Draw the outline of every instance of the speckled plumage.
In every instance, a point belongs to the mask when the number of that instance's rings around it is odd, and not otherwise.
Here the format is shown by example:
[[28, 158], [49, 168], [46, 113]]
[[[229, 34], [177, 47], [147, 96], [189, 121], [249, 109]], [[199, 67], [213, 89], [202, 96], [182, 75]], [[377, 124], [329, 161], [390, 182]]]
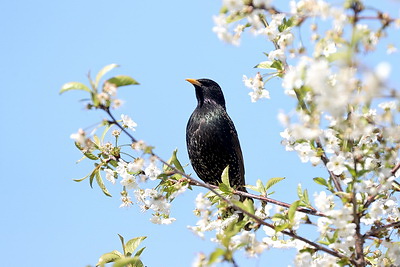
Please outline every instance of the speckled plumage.
[[196, 173], [200, 179], [207, 183], [218, 185], [221, 181], [221, 174], [228, 164], [229, 166], [229, 177], [231, 186], [239, 190], [246, 191], [244, 187], [245, 183], [244, 176], [244, 166], [242, 153], [237, 133], [234, 125], [226, 110], [224, 97], [221, 89], [217, 83], [208, 79], [187, 79], [194, 85], [196, 92], [196, 96], [198, 103], [188, 122], [186, 130], [186, 138], [189, 157], [192, 165]]

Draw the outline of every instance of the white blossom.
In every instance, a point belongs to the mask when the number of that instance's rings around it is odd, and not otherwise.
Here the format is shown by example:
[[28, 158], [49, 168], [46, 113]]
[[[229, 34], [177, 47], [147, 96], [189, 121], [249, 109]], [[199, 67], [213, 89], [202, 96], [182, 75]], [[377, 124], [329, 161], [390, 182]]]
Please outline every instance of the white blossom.
[[283, 50], [281, 49], [277, 49], [275, 50], [274, 50], [268, 53], [268, 56], [269, 60], [274, 61], [276, 59], [283, 61], [286, 58]]
[[258, 72], [257, 75], [253, 78], [249, 78], [245, 75], [243, 75], [243, 81], [246, 87], [247, 87], [254, 91], [249, 93], [249, 94], [251, 98], [251, 102], [255, 102], [261, 98], [265, 98], [269, 99], [270, 98], [269, 91], [267, 91], [264, 87], [264, 83], [262, 77]]
[[332, 209], [334, 205], [333, 199], [333, 195], [327, 195], [325, 191], [321, 191], [319, 194], [315, 193], [314, 196], [314, 201], [316, 206], [318, 210], [322, 212], [326, 212]]
[[84, 130], [83, 129], [79, 129], [78, 132], [70, 135], [70, 138], [74, 140], [75, 142], [79, 143], [82, 147], [85, 146], [86, 142], [86, 134]]
[[114, 174], [115, 176], [115, 171], [111, 169], [106, 169], [104, 170], [106, 173], [106, 179], [109, 181], [113, 184], [115, 184], [115, 179]]
[[135, 128], [133, 128], [137, 126], [137, 124], [127, 115], [121, 114], [122, 124], [123, 127], [128, 128], [134, 131], [135, 131]]
[[156, 180], [158, 177], [162, 172], [156, 165], [156, 163], [155, 161], [151, 161], [149, 165], [148, 165], [144, 171], [146, 176], [151, 180]]
[[333, 156], [332, 156], [326, 166], [327, 166], [328, 170], [333, 172], [335, 175], [339, 175], [348, 169], [345, 166], [345, 157], [344, 157], [341, 155], [337, 156], [335, 155]]
[[120, 175], [123, 179], [119, 182], [125, 187], [129, 190], [130, 189], [134, 189], [138, 188], [138, 186], [136, 182], [135, 176], [132, 175], [126, 172]]
[[142, 158], [136, 158], [133, 162], [129, 162], [126, 166], [127, 171], [130, 173], [136, 173], [142, 170], [144, 163], [144, 159]]

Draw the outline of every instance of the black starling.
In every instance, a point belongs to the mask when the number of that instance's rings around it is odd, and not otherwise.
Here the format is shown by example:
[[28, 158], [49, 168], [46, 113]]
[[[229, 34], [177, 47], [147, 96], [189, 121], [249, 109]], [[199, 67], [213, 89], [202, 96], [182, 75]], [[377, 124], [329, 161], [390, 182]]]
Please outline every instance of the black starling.
[[221, 176], [224, 169], [229, 165], [229, 175], [230, 185], [237, 190], [245, 191], [244, 166], [242, 153], [237, 133], [234, 125], [231, 119], [227, 113], [223, 93], [219, 85], [215, 82], [209, 79], [188, 79], [186, 80], [194, 85], [198, 103], [188, 122], [186, 130], [186, 140], [189, 157], [192, 165], [199, 178], [205, 182], [214, 185], [221, 183]]

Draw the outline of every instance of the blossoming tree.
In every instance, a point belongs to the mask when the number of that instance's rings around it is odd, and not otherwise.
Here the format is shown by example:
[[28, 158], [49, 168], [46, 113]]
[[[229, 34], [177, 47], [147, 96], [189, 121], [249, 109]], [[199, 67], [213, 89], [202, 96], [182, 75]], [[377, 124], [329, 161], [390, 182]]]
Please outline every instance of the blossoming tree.
[[[274, 178], [247, 186], [254, 194], [236, 191], [230, 187], [227, 171], [222, 174], [222, 184], [218, 187], [203, 183], [186, 174], [174, 151], [170, 159], [166, 160], [154, 153], [152, 147], [134, 137], [135, 123], [127, 114], [118, 119], [111, 112], [122, 103], [115, 97], [120, 87], [139, 84], [132, 77], [121, 75], [110, 78], [101, 84], [103, 76], [118, 65], [113, 64], [102, 68], [93, 81], [89, 76], [90, 86], [76, 82], [65, 84], [60, 91], [83, 90], [91, 96], [86, 108], [103, 110], [109, 116], [100, 126], [105, 128], [101, 135], [87, 133], [81, 130], [71, 136], [84, 157], [94, 161], [94, 169], [78, 182], [89, 178], [91, 186], [95, 180], [105, 194], [110, 195], [102, 177], [115, 186], [117, 178], [121, 187], [121, 206], [129, 206], [138, 203], [143, 211], [152, 211], [151, 223], [169, 224], [177, 220], [170, 215], [170, 208], [175, 198], [192, 186], [200, 186], [211, 190], [206, 195], [200, 194], [196, 198], [195, 213], [199, 218], [198, 222], [189, 228], [200, 236], [211, 230], [219, 246], [213, 253], [199, 257], [195, 263], [200, 267], [220, 261], [228, 261], [235, 265], [235, 253], [241, 249], [252, 256], [259, 255], [270, 247], [298, 249], [294, 261], [297, 266], [400, 266], [399, 225], [400, 214], [397, 195], [400, 187], [396, 179], [400, 165], [398, 155], [400, 139], [398, 91], [389, 85], [390, 64], [382, 62], [370, 67], [362, 57], [385, 49], [388, 54], [396, 52], [395, 46], [390, 43], [389, 33], [400, 26], [400, 21], [385, 11], [369, 6], [361, 0], [350, 0], [333, 4], [320, 0], [290, 1], [289, 5], [275, 5], [268, 0], [224, 0], [220, 14], [214, 17], [215, 25], [213, 30], [221, 40], [238, 46], [243, 32], [249, 31], [272, 45], [273, 49], [265, 52], [266, 60], [255, 65], [260, 71], [253, 77], [243, 76], [244, 85], [251, 89], [250, 95], [252, 103], [271, 96], [264, 86], [272, 78], [281, 79], [286, 95], [297, 103], [293, 111], [277, 115], [285, 129], [280, 133], [286, 150], [297, 152], [301, 162], [324, 167], [327, 171], [325, 177], [312, 177], [304, 181], [303, 188], [313, 181], [321, 187], [313, 199], [299, 185], [298, 200], [290, 204], [269, 197], [270, 188], [283, 178]], [[99, 265], [109, 262], [141, 266], [140, 255], [143, 249], [131, 256], [144, 237], [133, 239], [125, 244], [121, 236], [124, 253], [107, 253], [100, 258]], [[298, 233], [305, 224], [315, 227], [316, 237], [304, 236]], [[132, 144], [128, 147], [119, 143], [122, 134], [129, 138]], [[250, 197], [256, 201], [238, 201], [240, 195]], [[238, 211], [228, 216], [221, 216], [229, 209]], [[238, 212], [244, 213], [245, 218], [238, 221]], [[306, 45], [301, 41], [307, 38], [311, 41]], [[263, 238], [259, 239], [258, 231], [263, 231]], [[301, 28], [303, 35], [297, 34]]]

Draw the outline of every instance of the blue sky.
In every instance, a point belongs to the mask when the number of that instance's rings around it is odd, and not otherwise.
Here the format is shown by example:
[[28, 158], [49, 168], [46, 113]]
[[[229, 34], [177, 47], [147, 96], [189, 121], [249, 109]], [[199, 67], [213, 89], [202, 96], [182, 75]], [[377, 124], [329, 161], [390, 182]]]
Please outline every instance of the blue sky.
[[[156, 153], [167, 159], [176, 147], [182, 164], [188, 163], [185, 141], [185, 129], [187, 121], [196, 104], [194, 89], [184, 78], [211, 78], [220, 84], [224, 92], [228, 111], [235, 123], [242, 146], [245, 162], [247, 183], [254, 184], [257, 179], [266, 180], [271, 177], [284, 176], [286, 180], [277, 185], [274, 197], [287, 202], [296, 200], [296, 188], [299, 181], [313, 193], [312, 177], [325, 174], [321, 167], [314, 168], [300, 163], [295, 154], [286, 152], [280, 142], [279, 132], [283, 130], [276, 119], [279, 109], [291, 110], [294, 102], [284, 96], [279, 79], [266, 84], [273, 99], [252, 103], [242, 82], [242, 74], [253, 76], [257, 71], [251, 67], [266, 59], [262, 52], [274, 49], [260, 38], [247, 35], [239, 48], [220, 42], [212, 31], [212, 16], [218, 13], [221, 1], [103, 1], [54, 1], [40, 0], [33, 2], [10, 1], [1, 5], [3, 12], [0, 33], [3, 37], [1, 44], [3, 99], [0, 109], [2, 116], [2, 130], [0, 134], [3, 145], [1, 160], [0, 198], [2, 214], [0, 233], [0, 248], [3, 266], [76, 266], [95, 265], [100, 255], [120, 247], [117, 232], [127, 239], [139, 236], [149, 236], [142, 244], [147, 247], [143, 254], [143, 261], [148, 266], [190, 266], [197, 252], [209, 253], [216, 245], [194, 236], [185, 226], [195, 224], [197, 218], [192, 214], [195, 196], [204, 190], [198, 188], [187, 192], [175, 201], [171, 214], [178, 222], [167, 226], [154, 225], [149, 222], [150, 214], [140, 213], [139, 208], [121, 209], [117, 187], [110, 188], [113, 198], [105, 197], [99, 188], [91, 189], [87, 182], [77, 183], [71, 180], [86, 176], [93, 164], [89, 162], [75, 163], [81, 156], [69, 136], [79, 128], [89, 127], [106, 117], [100, 112], [86, 111], [79, 99], [86, 97], [82, 92], [70, 92], [60, 96], [58, 92], [62, 84], [71, 81], [87, 82], [86, 75], [89, 70], [95, 73], [106, 64], [117, 63], [122, 66], [110, 73], [131, 75], [142, 85], [120, 89], [119, 95], [126, 103], [114, 113], [118, 116], [122, 113], [130, 115], [138, 124], [135, 136], [156, 147]], [[292, 260], [287, 251], [269, 250], [260, 258], [249, 260], [240, 253], [238, 260], [240, 266], [287, 266]], [[186, 168], [189, 173], [193, 172], [190, 166]]]

